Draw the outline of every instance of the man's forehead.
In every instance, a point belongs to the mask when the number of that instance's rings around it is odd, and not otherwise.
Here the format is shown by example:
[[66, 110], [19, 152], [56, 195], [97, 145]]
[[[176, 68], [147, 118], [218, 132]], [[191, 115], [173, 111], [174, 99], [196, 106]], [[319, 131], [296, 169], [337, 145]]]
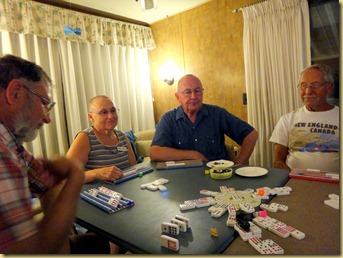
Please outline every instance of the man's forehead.
[[309, 69], [307, 70], [306, 70], [301, 74], [300, 79], [310, 78], [313, 79], [319, 79], [317, 78], [321, 79], [325, 76], [324, 75], [322, 71], [318, 69]]
[[97, 99], [92, 103], [94, 107], [101, 109], [102, 108], [109, 108], [114, 107], [114, 105], [112, 101], [108, 99], [104, 98], [101, 98]]
[[183, 88], [189, 88], [202, 87], [202, 85], [199, 79], [193, 76], [191, 76], [184, 78], [180, 83], [180, 87]]

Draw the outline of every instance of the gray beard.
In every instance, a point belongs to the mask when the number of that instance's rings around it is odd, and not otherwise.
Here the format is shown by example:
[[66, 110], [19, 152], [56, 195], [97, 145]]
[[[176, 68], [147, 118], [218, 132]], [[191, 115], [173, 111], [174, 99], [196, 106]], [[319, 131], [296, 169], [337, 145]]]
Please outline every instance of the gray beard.
[[13, 135], [15, 136], [16, 140], [18, 143], [29, 142], [33, 141], [37, 136], [38, 134], [38, 129], [33, 129], [28, 126], [25, 122], [25, 116], [24, 114], [21, 114], [17, 115], [13, 122], [14, 126]]

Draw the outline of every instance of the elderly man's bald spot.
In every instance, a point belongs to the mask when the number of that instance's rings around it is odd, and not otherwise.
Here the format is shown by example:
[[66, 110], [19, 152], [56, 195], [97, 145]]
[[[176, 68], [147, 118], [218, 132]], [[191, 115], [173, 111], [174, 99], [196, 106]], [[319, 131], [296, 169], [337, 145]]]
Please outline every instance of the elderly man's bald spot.
[[192, 74], [186, 74], [188, 75], [184, 75], [179, 81], [177, 87], [177, 92], [179, 92], [179, 90], [182, 86], [186, 85], [189, 80], [196, 80], [201, 87], [202, 87], [202, 83], [201, 83], [200, 79]]

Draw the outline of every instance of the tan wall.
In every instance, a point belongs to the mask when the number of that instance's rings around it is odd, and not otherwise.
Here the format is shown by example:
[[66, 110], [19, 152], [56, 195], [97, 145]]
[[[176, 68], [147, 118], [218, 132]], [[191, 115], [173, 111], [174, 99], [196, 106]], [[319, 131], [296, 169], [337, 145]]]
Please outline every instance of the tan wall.
[[177, 82], [180, 77], [175, 78], [175, 83], [170, 87], [159, 78], [158, 71], [169, 59], [177, 66], [181, 69], [182, 75], [191, 73], [199, 77], [203, 84], [205, 90], [204, 95], [204, 103], [212, 104], [224, 107], [230, 112], [247, 122], [247, 106], [242, 104], [242, 95], [245, 91], [245, 82], [243, 52], [243, 17], [241, 12], [237, 13], [232, 13], [233, 9], [255, 2], [239, 0], [235, 1], [227, 0], [214, 0], [195, 8], [152, 24], [151, 25], [157, 49], [150, 51], [150, 58], [154, 103], [155, 120], [157, 124], [163, 113], [179, 105], [174, 95], [176, 88]]

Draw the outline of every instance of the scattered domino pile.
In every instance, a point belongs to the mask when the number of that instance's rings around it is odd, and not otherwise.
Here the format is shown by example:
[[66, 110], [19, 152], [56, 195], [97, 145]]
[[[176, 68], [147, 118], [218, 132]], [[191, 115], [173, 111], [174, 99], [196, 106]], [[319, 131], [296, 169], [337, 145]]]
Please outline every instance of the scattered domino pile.
[[[178, 215], [177, 215], [173, 218], [172, 218], [170, 222], [162, 222], [161, 227], [162, 233], [164, 233], [172, 235], [179, 235], [180, 232], [186, 232], [190, 226], [190, 222], [188, 218]], [[179, 240], [170, 236], [161, 234], [160, 238], [160, 242], [161, 246], [165, 247], [174, 251], [178, 251], [179, 249]]]
[[305, 234], [302, 232], [290, 226], [289, 226], [282, 222], [276, 219], [272, 218], [268, 216], [262, 217], [258, 215], [259, 214], [255, 212], [253, 221], [255, 224], [265, 229], [267, 229], [277, 235], [283, 238], [285, 238], [291, 236], [299, 240], [305, 238]]
[[220, 186], [220, 192], [210, 191], [205, 189], [200, 191], [200, 194], [206, 195], [210, 197], [208, 197], [191, 200], [187, 200], [182, 204], [180, 204], [180, 211], [204, 207], [211, 206], [208, 210], [211, 214], [212, 217], [218, 218], [225, 214], [228, 209], [228, 207], [233, 205], [236, 209], [240, 209], [246, 212], [251, 213], [255, 211], [255, 207], [259, 206], [261, 202], [261, 199], [269, 199], [270, 195], [289, 195], [292, 189], [289, 187], [277, 187], [272, 189], [268, 187], [259, 188], [255, 190], [251, 189], [246, 189], [242, 191], [237, 191], [233, 188], [228, 188], [225, 186]]
[[249, 222], [250, 228], [249, 230], [243, 230], [238, 223], [234, 224], [234, 227], [244, 241], [248, 241], [259, 253], [264, 254], [283, 254], [284, 250], [277, 244], [273, 240], [269, 239], [263, 240], [261, 239], [262, 235], [262, 230], [257, 226], [267, 229], [272, 232], [281, 237], [285, 238], [291, 235], [293, 237], [299, 240], [305, 238], [305, 234], [302, 232], [278, 220], [272, 218], [268, 216], [259, 217], [259, 212], [255, 212], [252, 214], [256, 217], [252, 220], [255, 223]]
[[101, 186], [97, 188], [98, 189], [93, 188], [80, 194], [80, 197], [84, 200], [92, 204], [102, 210], [110, 214], [123, 209], [126, 208], [130, 207], [134, 205], [134, 201], [130, 199], [124, 197], [119, 193], [109, 189], [103, 186]]
[[[296, 229], [266, 215], [267, 211], [272, 212], [280, 211], [285, 212], [288, 210], [288, 206], [276, 203], [266, 204], [261, 204], [262, 199], [268, 200], [271, 195], [289, 195], [292, 190], [289, 186], [272, 188], [266, 187], [254, 189], [246, 189], [242, 191], [237, 191], [233, 188], [228, 188], [225, 186], [220, 186], [220, 192], [205, 190], [201, 190], [200, 193], [209, 197], [186, 201], [180, 205], [180, 211], [210, 206], [208, 209], [212, 217], [218, 218], [227, 212], [229, 213], [226, 225], [232, 227], [234, 227], [244, 241], [248, 241], [260, 254], [283, 254], [284, 250], [271, 239], [262, 240], [262, 231], [260, 227], [264, 228], [283, 238], [291, 236], [299, 240], [305, 237], [304, 233]], [[245, 214], [252, 214], [255, 218], [248, 222], [247, 226], [239, 223], [236, 216], [238, 211]], [[255, 207], [260, 206], [261, 211], [255, 213]]]
[[329, 199], [324, 201], [325, 204], [333, 208], [338, 209], [339, 209], [339, 196], [335, 194], [331, 194], [327, 196], [331, 199]]
[[[228, 210], [229, 215], [227, 222], [227, 226], [233, 226], [243, 240], [249, 242], [260, 254], [283, 254], [284, 250], [271, 239], [261, 240], [262, 232], [260, 227], [267, 229], [273, 233], [283, 238], [291, 236], [299, 240], [305, 238], [305, 234], [302, 232], [276, 219], [267, 216], [267, 211], [272, 212], [282, 211], [285, 212], [288, 210], [288, 206], [276, 203], [266, 204], [260, 204], [261, 211], [255, 212], [245, 207], [240, 203], [240, 209], [247, 215], [252, 213], [254, 217], [248, 225], [243, 227], [244, 221], [239, 221], [236, 217], [236, 210], [234, 205], [229, 205]], [[289, 194], [291, 190], [290, 188], [284, 189], [268, 189], [264, 188], [262, 192], [261, 188], [258, 192], [261, 197], [264, 198], [265, 194], [276, 193], [280, 192], [283, 195]]]
[[152, 182], [145, 184], [140, 185], [141, 189], [147, 189], [153, 191], [159, 190], [161, 191], [165, 191], [168, 189], [163, 185], [169, 182], [169, 180], [167, 179], [162, 178], [155, 180]]

